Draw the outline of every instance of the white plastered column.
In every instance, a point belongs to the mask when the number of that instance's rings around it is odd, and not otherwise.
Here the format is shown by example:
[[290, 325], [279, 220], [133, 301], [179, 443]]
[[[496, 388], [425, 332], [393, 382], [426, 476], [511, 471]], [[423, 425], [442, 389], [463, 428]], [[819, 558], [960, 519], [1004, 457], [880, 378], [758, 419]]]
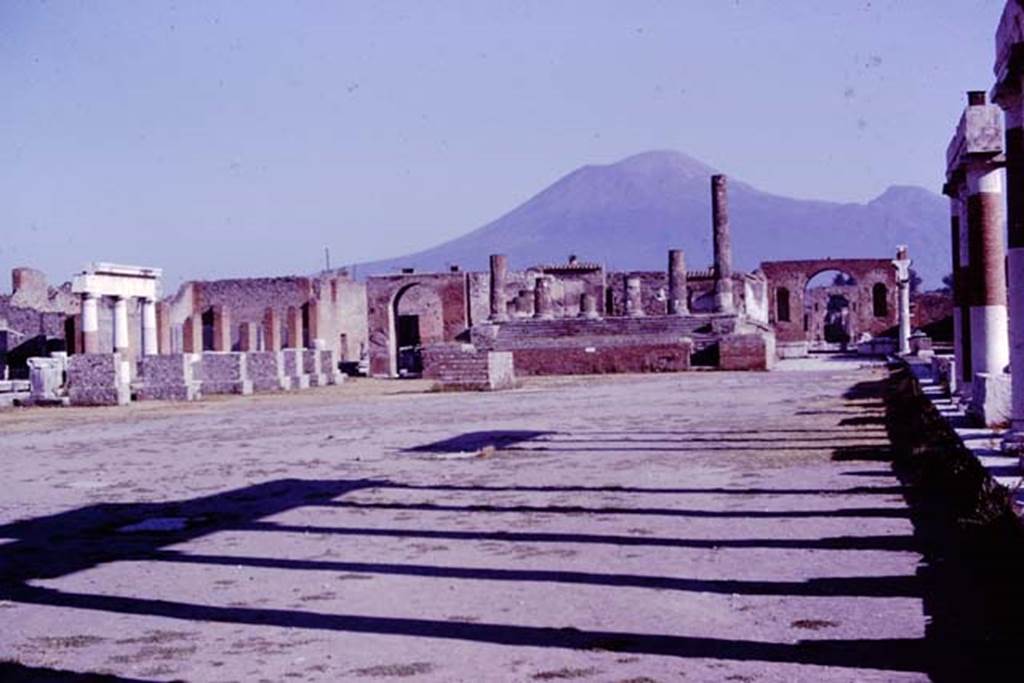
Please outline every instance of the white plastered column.
[[960, 248], [962, 237], [961, 210], [961, 201], [958, 195], [949, 197], [951, 217], [954, 221], [957, 229], [956, 242], [957, 252], [955, 256], [955, 267], [953, 272], [954, 284], [954, 296], [953, 317], [955, 370], [957, 377], [953, 379], [953, 385], [959, 388], [964, 356], [963, 319], [960, 303], [956, 298], [956, 289], [962, 291], [963, 287], [957, 280], [961, 277], [962, 265]]
[[83, 351], [86, 353], [99, 353], [99, 345], [98, 341], [99, 327], [99, 318], [98, 311], [99, 297], [91, 293], [84, 293], [82, 300], [82, 339]]
[[116, 297], [113, 312], [113, 341], [114, 351], [121, 353], [126, 355], [130, 347], [127, 302], [126, 297]]
[[912, 263], [908, 256], [907, 247], [902, 245], [897, 249], [897, 258], [891, 262], [897, 271], [896, 275], [898, 291], [898, 341], [900, 354], [909, 354], [911, 329], [910, 318], [910, 267]]
[[146, 298], [142, 300], [142, 351], [143, 355], [155, 355], [159, 353], [158, 344], [156, 305], [156, 301], [152, 299]]

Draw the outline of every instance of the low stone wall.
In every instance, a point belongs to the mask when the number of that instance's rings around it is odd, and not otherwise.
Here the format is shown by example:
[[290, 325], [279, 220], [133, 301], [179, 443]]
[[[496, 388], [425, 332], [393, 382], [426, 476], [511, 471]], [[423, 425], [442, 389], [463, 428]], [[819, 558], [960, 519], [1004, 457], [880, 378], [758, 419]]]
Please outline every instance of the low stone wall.
[[130, 400], [130, 388], [126, 378], [120, 353], [108, 354], [77, 354], [70, 357], [68, 363], [68, 395], [71, 404], [83, 406], [126, 405]]
[[136, 392], [136, 397], [140, 400], [157, 400], [188, 401], [197, 400], [201, 397], [200, 382], [194, 377], [194, 366], [197, 362], [197, 356], [193, 354], [168, 354], [164, 355], [146, 355], [139, 360], [139, 371], [141, 382]]
[[525, 348], [512, 351], [516, 372], [522, 375], [592, 374], [671, 372], [687, 371], [691, 368], [691, 356], [693, 345], [688, 339], [670, 343], [637, 343], [594, 346]]
[[719, 369], [734, 371], [769, 370], [773, 367], [776, 358], [775, 337], [769, 333], [739, 334], [724, 336], [719, 343]]
[[435, 379], [442, 390], [496, 390], [512, 388], [515, 384], [513, 353], [507, 352], [482, 351], [469, 344], [438, 344], [427, 346], [422, 350], [423, 374], [425, 378]]
[[284, 358], [282, 352], [276, 351], [258, 351], [246, 353], [246, 363], [248, 375], [254, 391], [263, 392], [287, 390], [292, 385], [284, 373]]
[[253, 390], [252, 383], [248, 376], [246, 360], [246, 354], [237, 352], [204, 352], [199, 363], [199, 378], [202, 383], [201, 388], [202, 393], [206, 395], [219, 394], [251, 394]]

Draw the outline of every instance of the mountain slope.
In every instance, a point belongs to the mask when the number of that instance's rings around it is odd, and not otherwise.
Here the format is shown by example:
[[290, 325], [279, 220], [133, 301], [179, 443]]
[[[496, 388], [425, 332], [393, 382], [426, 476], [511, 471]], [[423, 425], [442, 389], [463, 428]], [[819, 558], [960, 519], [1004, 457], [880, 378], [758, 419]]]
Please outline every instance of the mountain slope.
[[[710, 176], [716, 170], [677, 151], [655, 151], [638, 154], [611, 165], [582, 167], [564, 177], [500, 218], [463, 236], [418, 253], [358, 266], [359, 275], [392, 272], [403, 265], [429, 271], [457, 264], [466, 269], [484, 269], [490, 253], [508, 253], [513, 268], [563, 261], [570, 253], [621, 270], [664, 268], [668, 248], [683, 247], [690, 269], [706, 268], [712, 260], [711, 233]], [[761, 261], [805, 258], [888, 257], [895, 254], [896, 244], [907, 243], [926, 287], [939, 286], [941, 277], [949, 271], [948, 206], [944, 197], [921, 188], [894, 186], [866, 204], [800, 200], [765, 193], [730, 177], [729, 204], [735, 268], [752, 271]]]

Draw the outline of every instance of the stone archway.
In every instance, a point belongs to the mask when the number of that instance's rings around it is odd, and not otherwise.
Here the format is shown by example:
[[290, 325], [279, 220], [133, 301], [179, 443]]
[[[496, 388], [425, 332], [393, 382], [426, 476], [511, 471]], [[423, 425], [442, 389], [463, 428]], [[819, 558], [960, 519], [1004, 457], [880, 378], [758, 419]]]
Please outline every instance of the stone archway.
[[[823, 348], [840, 342], [826, 342], [824, 330], [826, 315], [830, 306], [834, 309], [829, 321], [829, 337], [842, 338], [837, 326], [840, 322], [854, 344], [862, 334], [879, 337], [897, 326], [896, 273], [890, 259], [816, 259], [764, 262], [760, 267], [769, 283], [769, 320], [776, 334], [779, 352], [801, 355], [817, 342]], [[828, 294], [809, 294], [809, 285], [822, 273], [844, 273], [845, 282], [852, 280], [854, 284], [834, 285], [835, 290]]]

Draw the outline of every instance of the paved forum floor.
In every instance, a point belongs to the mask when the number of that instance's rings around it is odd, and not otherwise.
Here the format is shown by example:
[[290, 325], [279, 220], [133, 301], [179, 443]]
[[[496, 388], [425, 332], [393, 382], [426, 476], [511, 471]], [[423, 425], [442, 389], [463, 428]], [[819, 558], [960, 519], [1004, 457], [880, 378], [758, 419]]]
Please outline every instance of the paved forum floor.
[[884, 681], [926, 679], [926, 619], [913, 526], [889, 466], [870, 458], [886, 445], [879, 401], [848, 390], [883, 373], [841, 364], [834, 369], [753, 374], [703, 373], [534, 380], [515, 392], [488, 394], [422, 394], [422, 383], [363, 381], [298, 395], [236, 398], [185, 406], [136, 405], [123, 409], [42, 410], [0, 413], [0, 657], [9, 671], [109, 672], [134, 680], [305, 680]]

